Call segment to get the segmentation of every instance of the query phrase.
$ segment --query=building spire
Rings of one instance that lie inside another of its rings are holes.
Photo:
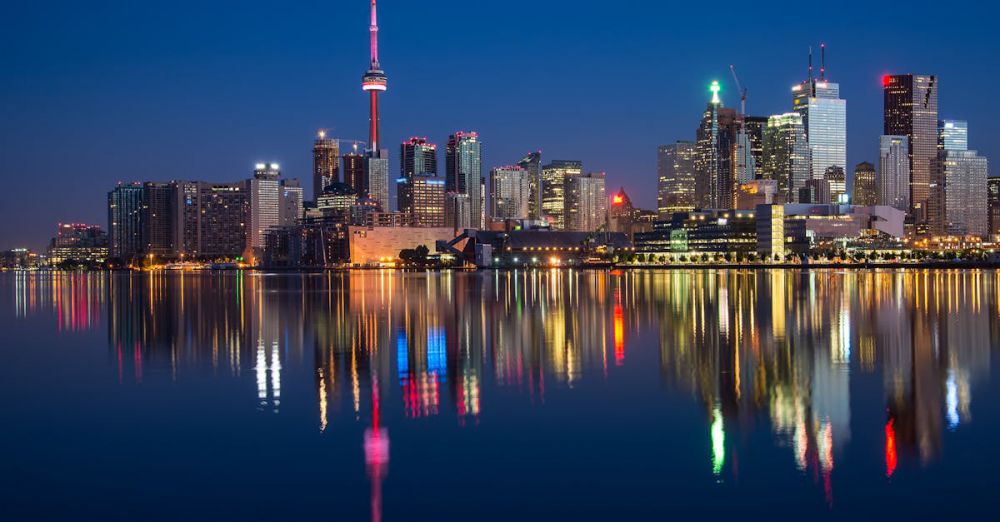
[[[825,43],[820,43],[821,51],[821,63],[820,76],[820,80],[825,81]]]
[[[721,89],[720,85],[718,81],[713,81],[710,86],[710,90],[712,93],[712,99],[711,104],[717,105],[721,103],[720,96],[719,98],[719,93]]]
[[[371,14],[370,37],[370,49],[371,63],[374,68],[378,68],[379,61],[378,60],[378,36],[377,15],[376,0],[371,0]]]

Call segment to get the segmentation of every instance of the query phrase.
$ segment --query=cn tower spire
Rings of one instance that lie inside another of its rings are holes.
[[[368,148],[373,154],[377,154],[380,149],[379,128],[379,112],[378,93],[387,90],[387,79],[379,64],[378,55],[378,33],[376,0],[371,0],[370,47],[370,67],[363,76],[362,89],[370,94],[370,127]]]
[[[372,67],[378,69],[378,37],[377,14],[376,0],[371,0],[371,13],[370,36],[370,54]]]

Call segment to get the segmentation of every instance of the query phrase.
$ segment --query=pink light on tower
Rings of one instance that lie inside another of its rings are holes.
[[[379,64],[378,57],[378,33],[376,0],[371,0],[370,50],[370,67],[363,76],[362,83],[362,90],[369,92],[370,100],[370,119],[369,148],[372,153],[377,153],[380,147],[379,134],[379,118],[378,93],[387,90],[387,79]]]

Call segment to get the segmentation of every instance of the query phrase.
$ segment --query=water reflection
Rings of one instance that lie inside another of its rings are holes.
[[[60,330],[88,330],[106,324],[109,347],[120,381],[168,378],[182,383],[188,373],[209,369],[217,379],[255,378],[257,410],[281,415],[283,374],[286,367],[312,367],[317,430],[326,432],[347,421],[365,426],[362,448],[371,487],[373,519],[381,516],[381,488],[389,467],[389,433],[381,410],[396,411],[409,420],[447,416],[466,429],[490,414],[491,403],[483,388],[511,390],[524,398],[523,405],[544,407],[546,387],[566,389],[603,382],[617,371],[633,376],[657,372],[668,392],[694,399],[704,413],[705,470],[721,482],[738,477],[740,454],[751,450],[747,434],[765,429],[788,456],[788,465],[813,478],[832,504],[834,471],[852,437],[852,375],[881,376],[884,398],[853,403],[873,411],[884,411],[884,473],[891,478],[903,462],[926,464],[942,457],[942,435],[971,421],[973,391],[990,373],[991,344],[1000,338],[1000,274],[989,271],[767,272],[711,271],[624,272],[524,271],[508,272],[413,274],[382,272],[275,275],[248,273],[178,274],[17,274],[13,279],[14,310],[19,318],[51,312]],[[643,362],[658,359],[658,370]]]

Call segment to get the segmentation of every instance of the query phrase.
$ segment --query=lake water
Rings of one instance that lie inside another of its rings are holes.
[[[1000,390],[990,371],[1000,340],[1000,273],[992,271],[652,271],[372,272],[323,274],[192,273],[0,273],[0,442],[4,454],[0,477],[0,520],[72,519],[241,520],[617,519],[770,518],[921,517],[989,513],[995,499]]]

